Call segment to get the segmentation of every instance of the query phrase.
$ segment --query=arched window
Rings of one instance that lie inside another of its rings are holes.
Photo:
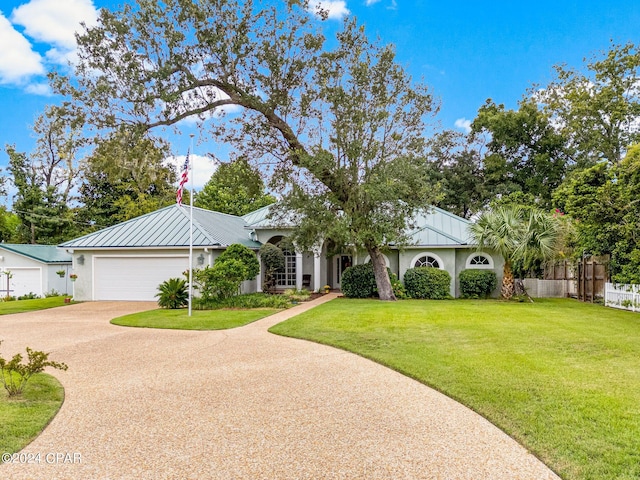
[[[296,287],[296,278],[297,274],[296,269],[296,253],[287,248],[291,246],[286,242],[281,243],[284,237],[282,236],[275,236],[270,239],[268,243],[271,243],[281,248],[285,258],[285,265],[283,269],[278,270],[275,274],[275,285],[279,287]]]
[[[414,267],[425,267],[440,268],[440,265],[437,259],[429,255],[425,255],[416,260],[414,264]]]
[[[493,260],[489,254],[483,253],[472,253],[467,259],[466,268],[484,269],[488,269],[493,268]]]
[[[444,263],[441,258],[437,255],[431,252],[422,252],[413,258],[410,264],[410,268],[427,267],[437,268],[440,269],[444,269]]]

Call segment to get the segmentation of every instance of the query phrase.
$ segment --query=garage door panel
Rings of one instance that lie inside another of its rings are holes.
[[[188,257],[144,256],[146,257],[94,257],[94,300],[128,300],[155,301],[159,285],[166,280],[173,277],[182,277],[182,273],[188,268]]]

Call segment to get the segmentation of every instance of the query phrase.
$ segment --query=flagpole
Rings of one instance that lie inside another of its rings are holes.
[[[194,196],[193,179],[194,175],[193,166],[193,160],[189,166],[191,171],[190,178],[190,230],[189,253],[189,287],[188,310],[188,317],[192,316],[193,274],[193,210]],[[190,134],[191,142],[191,147],[190,149],[193,155],[193,142],[194,134]]]

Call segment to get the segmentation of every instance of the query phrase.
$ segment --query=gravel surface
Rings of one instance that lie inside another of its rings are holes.
[[[0,336],[4,358],[28,347],[52,352],[51,359],[69,364],[68,372],[53,372],[65,386],[65,403],[50,425],[10,464],[0,465],[0,479],[226,479],[529,479],[533,480],[558,479],[548,468],[505,434],[474,412],[421,384],[371,361],[330,347],[269,334],[266,328],[335,296],[331,294],[237,329],[205,332],[144,329],[113,326],[107,322],[113,317],[156,307],[154,303],[91,302],[44,311],[0,317]],[[20,464],[30,459],[37,463]]]

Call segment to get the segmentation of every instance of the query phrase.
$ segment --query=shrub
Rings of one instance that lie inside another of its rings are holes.
[[[390,279],[392,288],[394,294],[397,299],[407,299],[408,297],[405,287],[400,281],[397,276],[389,271]]]
[[[49,291],[44,293],[45,298],[47,298],[60,296],[63,295],[55,290],[56,289],[52,289]]]
[[[345,297],[350,298],[369,298],[375,296],[377,289],[372,263],[366,264],[355,265],[345,269],[342,275],[341,284],[341,290]]]
[[[38,351],[33,351],[28,347],[26,348],[28,360],[27,364],[22,364],[22,354],[16,354],[9,362],[0,356],[0,370],[4,387],[10,396],[21,395],[25,387],[30,378],[35,374],[40,373],[47,367],[63,370],[67,370],[68,366],[63,363],[59,363],[48,360],[49,353]]]
[[[461,272],[459,277],[461,297],[466,298],[487,298],[497,286],[497,279],[496,274],[493,270],[468,269]]]
[[[194,299],[194,308],[200,310],[208,310],[226,308],[241,308],[245,309],[258,308],[288,308],[292,306],[290,297],[282,295],[271,295],[262,293],[247,294],[239,295],[224,299],[215,299],[205,300],[201,298]]]
[[[236,260],[243,263],[246,271],[244,280],[252,280],[260,273],[260,265],[256,254],[248,248],[240,244],[232,244],[217,258],[215,263],[224,262],[231,260]]]
[[[447,271],[431,267],[419,267],[406,270],[404,277],[404,283],[407,293],[411,298],[426,299],[446,299],[450,298],[449,288],[450,290],[451,277]]]
[[[185,280],[177,278],[171,278],[158,286],[159,293],[154,296],[158,297],[158,305],[163,308],[173,309],[177,309],[187,305],[188,303],[188,297],[187,284]]]
[[[194,270],[193,274],[193,278],[201,297],[205,301],[216,299],[228,298],[239,294],[240,285],[247,276],[247,269],[244,263],[238,259],[230,258],[222,260],[218,259],[213,266],[198,270]]]
[[[294,301],[304,301],[308,300],[311,294],[308,290],[302,289],[299,290],[294,288],[295,289],[288,289],[283,292],[284,295],[288,297]]]
[[[372,264],[370,262],[366,264],[357,265],[347,268],[343,273],[341,284],[342,293],[349,298],[368,298],[377,296],[377,286]],[[387,268],[394,295],[399,299],[403,299],[408,298],[403,284],[399,281],[398,277]]]
[[[265,267],[265,277],[263,287],[263,291],[266,293],[272,291],[275,287],[275,273],[279,270],[285,268],[285,257],[283,251],[275,245],[268,243],[262,245],[259,251],[261,259]]]

